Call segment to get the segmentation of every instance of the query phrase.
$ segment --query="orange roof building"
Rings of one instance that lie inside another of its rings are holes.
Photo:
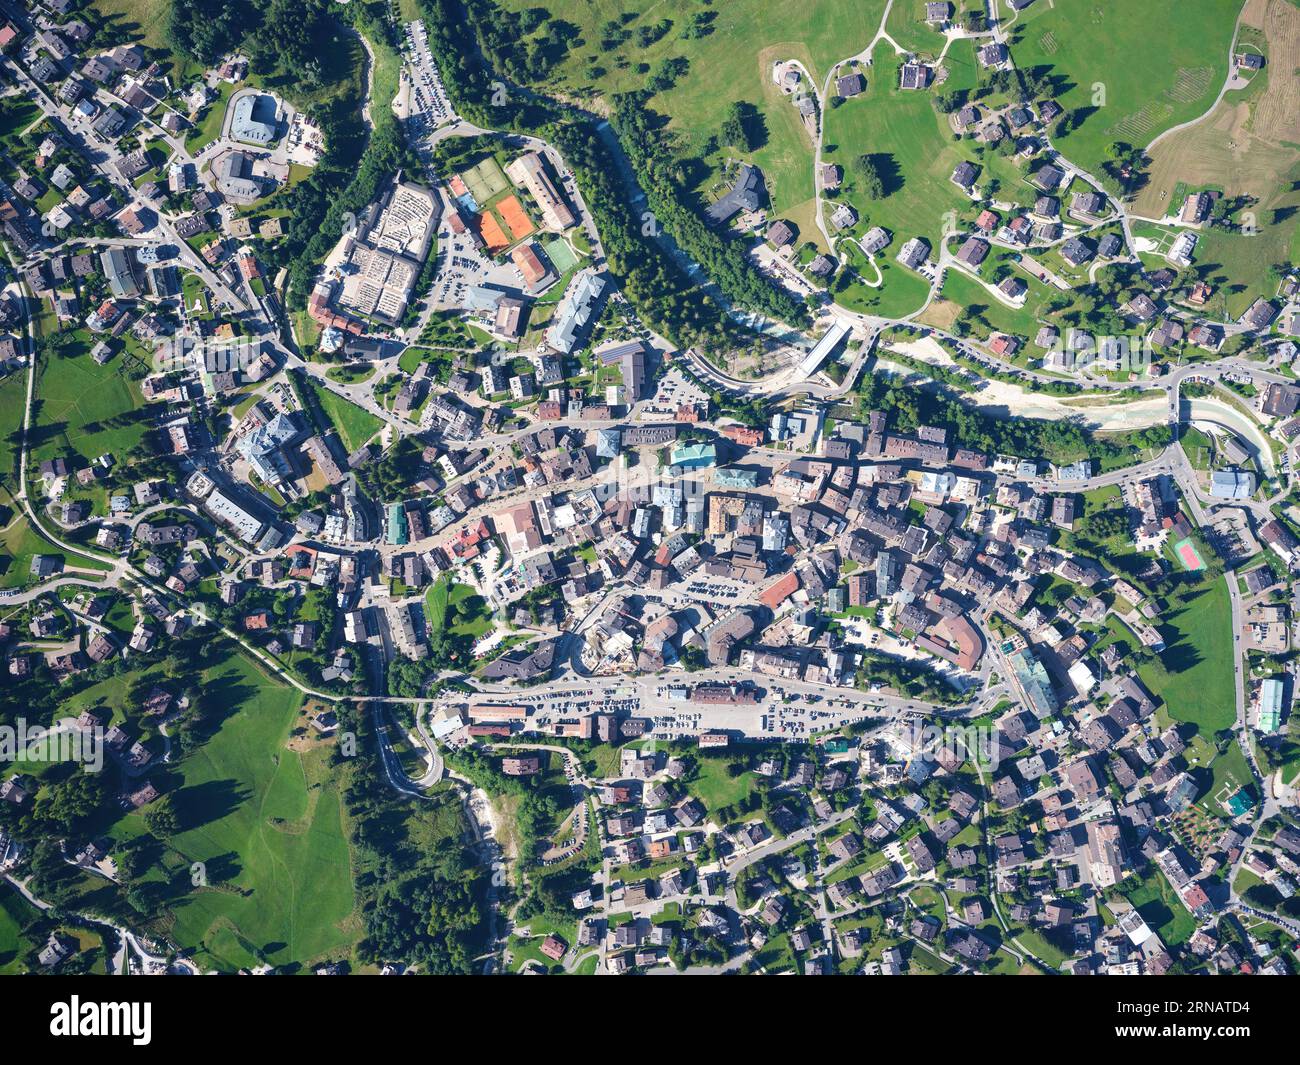
[[[942,619],[930,633],[918,637],[916,643],[923,648],[952,663],[962,670],[969,672],[975,669],[984,653],[984,641],[977,628],[963,615],[954,615]]]
[[[333,327],[354,335],[360,335],[364,331],[361,322],[337,313],[330,308],[328,301],[328,290],[317,289],[313,291],[308,304],[308,315],[323,328]]]
[[[516,246],[511,253],[512,260],[522,273],[525,281],[530,287],[537,284],[547,276],[547,270],[534,249],[530,243]]]
[[[763,431],[745,426],[728,426],[722,430],[724,436],[742,446],[757,446],[763,443],[764,437]]]
[[[485,520],[480,519],[476,524],[462,528],[445,547],[458,559],[464,561],[477,556],[480,550],[479,545],[491,537],[491,532]]]
[[[774,611],[799,588],[800,584],[797,574],[792,571],[781,577],[761,593],[759,597],[760,602],[769,609]]]

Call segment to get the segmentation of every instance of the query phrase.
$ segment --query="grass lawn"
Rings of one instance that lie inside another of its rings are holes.
[[[1020,308],[1009,307],[1001,302],[965,272],[954,267],[946,271],[942,292],[943,303],[935,302],[919,320],[929,324],[938,325],[952,321],[955,315],[950,314],[944,304],[955,306],[959,315],[961,309],[969,309],[976,318],[975,332],[978,340],[985,341],[991,331],[1005,332],[1022,338],[1022,347],[1034,338],[1039,328],[1039,314],[1048,294],[1045,286],[1018,270],[1015,275],[1030,285],[1026,303]],[[992,270],[984,280],[992,282]]]
[[[23,956],[35,945],[23,935],[23,929],[39,916],[39,912],[8,884],[0,884],[0,975],[12,975],[26,971],[21,962]]]
[[[350,453],[360,448],[379,432],[384,425],[379,417],[365,410],[349,400],[325,388],[309,376],[304,375],[303,379],[308,383],[321,409],[337,429],[346,448]]]
[[[576,946],[577,922],[555,922],[538,914],[523,923],[532,935],[525,937],[515,934],[511,936],[508,945],[511,956],[510,971],[518,973],[526,963],[532,962],[538,964],[545,970],[562,967],[563,962],[556,962],[541,953],[541,946],[548,935],[555,934],[565,942],[571,952]]]
[[[430,589],[425,597],[426,620],[431,638],[442,632],[448,621],[452,621],[448,631],[454,636],[464,636],[476,641],[493,629],[493,619],[484,599],[469,585],[453,582],[448,575],[443,575]]]
[[[1179,442],[1181,447],[1193,468],[1204,471],[1210,469],[1214,452],[1214,444],[1207,434],[1189,425],[1183,429]]]
[[[398,91],[402,59],[396,50],[383,39],[371,39],[370,44],[375,57],[375,62],[371,74],[371,88],[370,101],[372,108],[383,107],[390,107]]]
[[[1177,897],[1172,888],[1162,875],[1152,867],[1145,877],[1131,887],[1125,886],[1124,896],[1139,912],[1148,925],[1157,932],[1167,945],[1177,945],[1187,941],[1196,930],[1196,922]]]
[[[1026,947],[1037,957],[1056,969],[1061,969],[1069,958],[1069,954],[1040,931],[1028,928],[1022,929],[1014,928],[1014,938]]]
[[[912,313],[924,304],[930,288],[929,282],[919,274],[905,268],[895,262],[890,252],[895,249],[895,243],[876,255],[873,266],[857,245],[845,240],[837,244],[837,252],[845,257],[847,270],[833,287],[834,301],[847,308],[862,313],[898,317]],[[865,280],[875,281],[877,269],[881,275],[879,285],[873,288]]]
[[[926,237],[933,250],[938,248],[945,212],[964,210],[971,202],[949,180],[953,168],[973,153],[953,141],[945,117],[934,111],[929,93],[905,92],[897,89],[899,59],[883,41],[873,53],[873,66],[861,68],[867,77],[867,91],[826,112],[823,160],[841,165],[845,179],[838,201],[852,204],[860,217],[852,232],[859,236],[877,224],[890,231],[894,240],[876,260],[890,263],[880,295],[884,299],[891,286],[905,287],[912,311],[922,304],[928,287],[921,277],[894,265],[893,259],[904,242],[914,236]],[[874,201],[860,190],[855,161],[862,155],[870,156],[882,178],[886,195]],[[863,276],[874,277],[868,268]]]
[[[13,373],[0,382],[0,485],[4,485],[11,493],[17,491],[18,485],[17,469],[18,459],[17,437],[13,434],[18,433],[21,427],[26,396],[26,373]]]
[[[688,790],[700,799],[710,812],[735,804],[751,794],[757,775],[747,770],[737,776],[732,776],[729,770],[731,762],[722,758],[703,758],[699,758],[699,771],[696,779],[689,782]]]
[[[238,87],[223,81],[217,89],[218,95],[209,102],[197,116],[193,128],[185,142],[186,150],[192,154],[214,141],[220,136],[230,98]]]
[[[1235,741],[1229,743],[1210,765],[1213,777],[1209,792],[1201,800],[1216,813],[1223,813],[1217,802],[1222,793],[1232,794],[1244,786],[1253,792],[1254,779],[1240,745]]]
[[[946,38],[936,28],[925,22],[917,5],[908,3],[895,3],[891,9],[885,26],[892,38],[898,45],[906,50],[928,58],[936,58],[944,46]],[[962,7],[959,2],[956,7]]]
[[[400,369],[407,373],[414,373],[423,362],[431,365],[428,372],[433,379],[443,384],[447,384],[454,372],[455,363],[459,360],[464,362],[464,355],[423,347],[408,347],[399,358],[398,363]]]
[[[308,356],[318,343],[321,331],[320,325],[312,319],[306,311],[292,312],[292,324],[295,337],[300,345],[304,348],[304,356]]]
[[[364,362],[350,363],[335,367],[327,371],[327,376],[332,380],[346,384],[356,383],[368,380],[374,376],[375,369],[372,364]]]
[[[1189,602],[1165,612],[1161,626],[1167,645],[1157,661],[1145,664],[1138,670],[1142,681],[1166,702],[1171,717],[1179,721],[1195,723],[1209,735],[1231,726],[1235,719],[1235,693],[1229,595],[1226,583],[1219,579],[1200,583]]]
[[[4,147],[9,152],[18,147],[24,139],[23,134],[30,126],[41,118],[42,112],[36,104],[19,96],[12,96],[4,99],[0,104],[0,147]]]
[[[1277,291],[1277,280],[1269,273],[1273,264],[1293,261],[1300,248],[1300,240],[1295,223],[1295,215],[1300,205],[1300,165],[1281,178],[1285,190],[1265,210],[1252,212],[1259,221],[1257,234],[1250,236],[1234,231],[1208,230],[1199,237],[1196,255],[1197,264],[1208,276],[1227,279],[1231,284],[1217,286],[1211,310],[1219,311],[1223,317],[1235,320],[1258,298],[1273,298]]]
[[[84,710],[92,708],[110,712],[109,724],[119,724],[126,720],[128,712],[133,716],[137,715],[140,708],[130,700],[130,693],[135,686],[142,684],[167,686],[168,682],[160,668],[156,666],[143,671],[137,669],[117,674],[87,687],[60,702],[45,721],[50,725],[61,718],[79,716]],[[142,723],[156,727],[156,721]]]
[[[466,636],[476,641],[491,632],[493,625],[493,617],[486,605],[486,601],[467,585],[457,585],[452,590],[450,604],[454,609],[458,604],[463,604],[464,613],[453,623],[450,630],[453,635]]]
[[[1272,53],[1264,69],[1251,77],[1246,87],[1227,92],[1209,116],[1161,141],[1152,152],[1147,184],[1135,199],[1136,213],[1156,218],[1178,210],[1188,192],[1213,188],[1242,208],[1230,216],[1233,223],[1253,227],[1249,234],[1236,228],[1202,230],[1195,255],[1198,274],[1212,279],[1215,290],[1204,310],[1207,318],[1237,318],[1256,297],[1275,295],[1277,283],[1270,270],[1274,263],[1295,261],[1300,235],[1295,216],[1300,204],[1300,147],[1294,135],[1292,119],[1300,92],[1300,69],[1280,59],[1300,30],[1300,9],[1295,4],[1248,5],[1243,15],[1239,45]]]
[[[600,744],[595,746],[584,761],[584,770],[592,777],[596,779],[614,779],[618,777],[620,766],[620,747],[612,744]]]
[[[328,953],[346,952],[357,938],[349,848],[344,831],[342,803],[321,747],[300,755],[284,747],[302,702],[298,692],[270,680],[239,654],[233,654],[205,675],[205,691],[216,694],[229,712],[216,735],[180,765],[181,781],[171,794],[183,829],[170,842],[189,862],[205,862],[210,888],[198,888],[176,908],[172,935],[182,947],[195,949],[201,964],[228,970],[265,961],[275,964],[310,961]]]

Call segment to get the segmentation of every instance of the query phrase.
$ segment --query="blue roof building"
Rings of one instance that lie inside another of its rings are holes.
[[[707,468],[716,465],[717,458],[715,445],[707,443],[689,443],[676,446],[671,453],[671,465],[689,469]]]
[[[388,512],[387,537],[388,542],[395,545],[405,545],[408,541],[409,534],[406,514],[400,503],[389,504]]]

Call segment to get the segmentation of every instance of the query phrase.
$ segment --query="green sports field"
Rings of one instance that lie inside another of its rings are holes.
[[[567,275],[578,263],[577,257],[564,238],[557,237],[548,241],[544,246],[545,253],[561,276]]]
[[[496,196],[510,188],[510,183],[495,159],[489,156],[481,160],[474,165],[461,172],[461,176],[470,192],[480,205],[485,205]]]

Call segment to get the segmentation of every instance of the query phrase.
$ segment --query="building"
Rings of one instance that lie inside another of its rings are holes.
[[[568,354],[573,352],[579,345],[579,340],[588,334],[596,319],[600,301],[605,287],[605,277],[601,274],[584,271],[572,281],[561,305],[547,331],[547,343],[558,351]]]
[[[529,291],[535,292],[541,289],[544,283],[551,275],[551,271],[539,255],[537,245],[533,242],[516,245],[510,252],[511,260],[520,272]]]
[[[211,163],[211,172],[218,191],[229,201],[244,204],[251,203],[263,195],[262,181],[253,176],[253,158],[244,151],[232,149],[222,153]],[[177,172],[184,174],[183,168]]]
[[[1261,682],[1259,694],[1257,728],[1262,732],[1268,734],[1277,733],[1280,728],[1285,706],[1285,683],[1281,677],[1268,677]]]
[[[302,431],[290,415],[278,412],[270,420],[241,437],[236,445],[236,451],[246,459],[252,471],[262,482],[276,487],[294,474],[286,452],[289,445],[299,440],[303,435]]]
[[[574,215],[558,193],[547,172],[546,166],[540,154],[534,151],[521,156],[506,167],[506,175],[517,185],[521,185],[528,189],[541,212],[545,228],[561,232],[575,224]]]
[[[972,189],[980,173],[980,168],[975,164],[964,160],[955,167],[950,180],[960,188],[969,193]]]
[[[716,449],[713,444],[703,443],[680,444],[673,448],[670,458],[671,465],[686,469],[695,469],[706,468],[716,465],[717,459]]]
[[[1040,720],[1056,713],[1059,705],[1049,676],[1045,668],[1026,646],[1007,655],[1007,661],[1011,668],[1013,682],[1023,700]]]
[[[517,777],[533,775],[541,771],[541,758],[536,755],[527,755],[523,756],[507,757],[502,759],[501,768],[504,775]]]
[[[1210,496],[1221,499],[1248,499],[1252,497],[1256,487],[1253,473],[1232,468],[1231,470],[1216,470],[1211,473],[1209,492]]]
[[[840,344],[849,336],[850,330],[849,326],[837,320],[833,323],[799,364],[796,370],[796,377],[800,380],[807,380],[817,371],[828,357],[839,348]]]
[[[1119,825],[1112,820],[1088,821],[1086,826],[1088,859],[1093,881],[1098,888],[1112,888],[1123,878],[1127,861]]]
[[[963,242],[956,255],[957,261],[971,268],[977,268],[987,256],[989,251],[989,244],[978,237],[971,235]]]
[[[230,134],[234,139],[262,146],[270,145],[276,138],[278,126],[276,101],[273,97],[260,93],[250,92],[238,97],[231,110]]]
[[[766,201],[766,191],[763,176],[760,170],[751,164],[745,163],[740,165],[740,170],[732,187],[727,193],[708,208],[706,215],[710,222],[721,224],[728,221],[740,211],[757,211]]]
[[[204,502],[204,506],[211,516],[231,528],[240,539],[248,543],[257,542],[265,527],[261,520],[229,494],[220,489],[215,489]]]
[[[647,348],[644,342],[637,340],[626,342],[617,342],[597,348],[593,353],[603,366],[619,364],[628,404],[633,403],[641,398],[647,381],[647,370],[646,366]]]
[[[140,290],[133,271],[129,249],[111,248],[100,253],[100,262],[111,292],[115,298],[128,299],[139,297]]]

